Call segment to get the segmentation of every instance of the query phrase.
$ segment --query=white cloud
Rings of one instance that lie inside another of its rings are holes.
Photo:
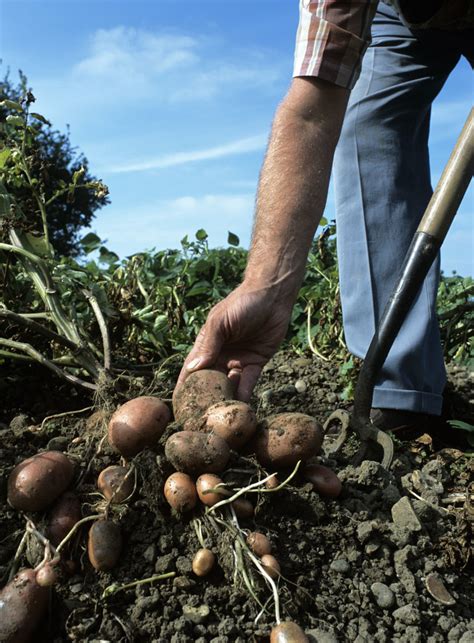
[[[179,152],[164,155],[157,157],[140,160],[104,168],[100,171],[107,173],[115,173],[138,172],[176,166],[192,162],[211,160],[261,150],[265,147],[267,137],[266,133],[256,136],[243,138],[229,143],[204,149]]]
[[[175,248],[180,246],[180,241],[187,233],[191,239],[199,227],[211,231],[210,242],[213,246],[226,244],[227,233],[229,230],[239,235],[242,244],[247,245],[250,237],[254,206],[254,194],[208,194],[201,196],[187,196],[136,206],[116,208],[112,204],[98,214],[94,227],[99,236],[107,239],[107,246],[122,257],[151,248]]]

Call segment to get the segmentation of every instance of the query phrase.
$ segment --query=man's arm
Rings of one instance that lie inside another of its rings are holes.
[[[242,284],[225,299],[212,309],[182,369],[178,384],[192,371],[210,367],[222,369],[236,382],[238,399],[249,398],[263,366],[276,351],[286,333],[293,305],[304,275],[305,265],[310,246],[325,205],[334,150],[338,139],[349,94],[349,90],[315,78],[296,78],[276,114],[258,188],[256,215],[249,259]]]
[[[267,153],[261,172],[257,197],[257,207],[251,246],[244,282],[250,287],[264,287],[273,289],[275,297],[282,297],[293,304],[303,278],[309,248],[325,207],[331,168],[335,148],[341,128],[349,94],[348,90],[316,78],[295,78],[287,95],[278,109],[274,121]]]

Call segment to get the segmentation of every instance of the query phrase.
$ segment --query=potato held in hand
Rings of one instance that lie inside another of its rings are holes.
[[[176,470],[193,475],[199,475],[203,473],[218,473],[224,470],[227,464],[230,454],[229,448],[226,442],[220,437],[214,434],[199,433],[190,431],[180,431],[169,437],[165,446],[165,454]]]
[[[25,642],[30,640],[35,630],[40,623],[47,608],[49,596],[49,589],[39,585],[36,581],[36,572],[32,569],[25,569],[17,574],[0,592],[0,641],[9,642]]]
[[[231,448],[238,451],[255,433],[257,425],[256,415],[249,405],[240,401],[231,400],[215,404],[208,408],[202,418],[200,430],[209,432],[213,432],[223,438]]]
[[[198,423],[203,413],[212,405],[219,402],[232,399],[233,395],[233,388],[231,383],[227,376],[223,373],[215,370],[204,369],[190,374],[181,386],[175,389],[173,396],[173,410],[176,421],[183,426],[184,430],[189,430]]]
[[[144,396],[130,400],[117,409],[110,421],[108,429],[109,444],[125,457],[133,457],[146,448],[155,446],[162,435],[171,417],[171,413],[166,403],[156,397]]]
[[[55,451],[47,451],[36,455],[18,464],[11,473],[8,480],[8,501],[14,508],[25,511],[42,511],[52,504],[65,490],[71,482],[74,474],[74,465],[63,453]]]
[[[283,413],[269,417],[260,425],[254,442],[255,453],[259,462],[266,467],[293,467],[300,460],[305,461],[314,456],[320,451],[323,439],[323,432],[321,426],[313,417],[300,413]]]

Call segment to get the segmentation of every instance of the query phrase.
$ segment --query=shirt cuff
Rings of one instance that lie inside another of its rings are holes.
[[[368,35],[370,26],[375,10],[371,2],[367,2],[367,11],[361,25],[360,14],[356,17],[361,36],[348,29],[343,28],[330,20],[330,9],[323,6],[330,2],[308,2],[308,0],[300,0],[300,18],[296,41],[293,77],[317,77],[345,88],[352,89],[359,76],[362,58],[370,42]],[[343,22],[349,24],[351,16]]]

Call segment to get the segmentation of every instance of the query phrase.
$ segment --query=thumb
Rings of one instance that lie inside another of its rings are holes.
[[[208,320],[201,329],[196,339],[193,347],[186,359],[183,365],[177,384],[181,384],[189,374],[195,371],[210,367],[215,365],[219,357],[224,340],[223,333],[218,323]]]

